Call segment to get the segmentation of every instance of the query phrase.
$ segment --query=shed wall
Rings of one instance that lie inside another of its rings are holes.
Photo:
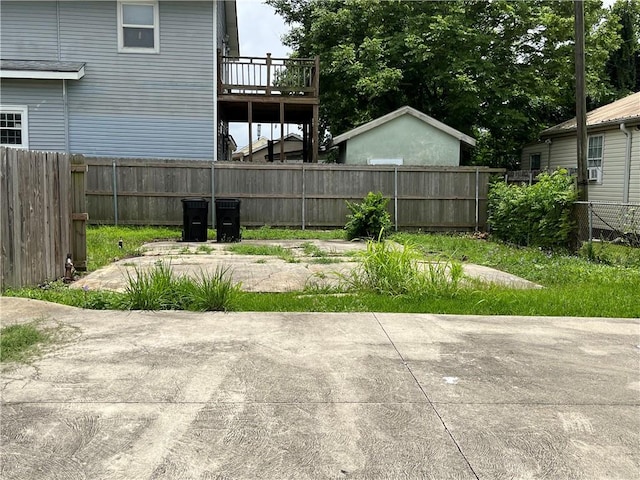
[[[405,165],[444,166],[458,166],[460,158],[460,141],[444,132],[410,115],[403,115],[346,141],[346,145],[341,161],[348,164],[366,165],[368,160],[384,158],[403,158]]]

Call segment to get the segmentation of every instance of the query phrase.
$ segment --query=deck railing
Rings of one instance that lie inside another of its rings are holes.
[[[269,54],[265,57],[235,57],[219,56],[219,94],[248,94],[267,95],[318,96],[319,88],[319,58],[274,58]]]

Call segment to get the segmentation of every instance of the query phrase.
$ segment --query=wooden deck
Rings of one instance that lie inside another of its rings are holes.
[[[319,58],[274,58],[269,54],[265,57],[227,57],[219,54],[218,69],[218,103],[221,119],[226,122],[239,122],[248,124],[249,132],[249,145],[253,144],[252,123],[280,123],[280,132],[284,132],[284,124],[302,125],[304,144],[309,147],[303,153],[304,161],[317,163],[318,154],[319,84]],[[253,162],[253,153],[250,147],[249,158]],[[281,138],[280,147],[284,149],[284,143]],[[285,158],[282,151],[280,158]]]

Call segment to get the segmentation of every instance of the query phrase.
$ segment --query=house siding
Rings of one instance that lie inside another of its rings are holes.
[[[402,158],[404,165],[446,166],[458,166],[460,158],[460,141],[444,132],[410,115],[403,115],[379,126],[349,139],[340,155],[340,159],[343,163],[366,165],[370,159],[385,159]]]
[[[589,182],[589,200],[623,202],[624,175],[626,148],[626,137],[617,125],[615,128],[606,130],[595,130],[589,131],[589,136],[604,135],[602,171],[602,183]],[[549,150],[544,143],[527,145],[523,150],[522,157],[522,167],[525,171],[530,168],[529,157],[531,153],[542,153],[541,167],[553,169],[562,168],[577,168],[577,141],[575,136],[553,137],[550,152],[550,162],[548,154]],[[640,154],[637,130],[632,133],[633,139],[629,202],[640,202]]]
[[[159,6],[160,30],[160,54],[119,53],[117,43],[117,2],[59,2],[59,18],[54,2],[42,2],[43,13],[35,19],[46,27],[49,45],[36,56],[38,45],[46,42],[26,46],[17,43],[3,30],[3,58],[54,60],[86,63],[84,78],[68,82],[69,138],[71,152],[89,155],[149,158],[160,157],[210,160],[213,156],[214,106],[213,88],[214,46],[212,25],[217,2],[178,2],[160,1]],[[31,14],[38,10],[32,2],[3,2],[3,27],[5,19],[5,9],[9,6],[13,20],[22,32],[14,32],[18,39],[24,37],[24,31],[37,28]],[[58,34],[56,24],[60,20]]]
[[[57,4],[53,1],[33,2],[16,2],[2,0],[1,4],[0,27],[0,47],[2,59],[39,60],[58,60]]]
[[[62,81],[22,80],[2,79],[2,105],[28,106],[28,126],[29,148],[35,150],[56,151],[65,152],[65,144],[64,111],[63,102]]]

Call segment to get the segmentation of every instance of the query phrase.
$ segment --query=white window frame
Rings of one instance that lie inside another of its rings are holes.
[[[160,53],[160,36],[159,31],[160,27],[159,14],[159,1],[137,0],[118,0],[117,5],[117,15],[118,23],[117,27],[118,45],[118,53],[131,53],[154,54]],[[153,27],[154,33],[154,48],[130,47],[124,47],[124,34],[123,29],[126,27],[138,27],[149,28],[149,25],[131,25],[123,24],[123,5],[148,5],[153,6],[154,23]]]
[[[604,156],[605,142],[605,138],[604,134],[597,134],[588,136],[587,143],[587,159],[587,169],[596,169],[597,173],[597,178],[596,183],[602,183]],[[591,140],[596,138],[601,138],[601,147],[600,156],[597,158],[589,158],[589,147]],[[589,161],[594,161],[598,161],[599,164],[595,165],[591,165]]]
[[[14,144],[0,144],[1,146],[6,147],[22,149],[29,149],[29,140],[28,117],[28,106],[0,105],[0,113],[8,113],[21,114],[22,143],[20,145]]]

